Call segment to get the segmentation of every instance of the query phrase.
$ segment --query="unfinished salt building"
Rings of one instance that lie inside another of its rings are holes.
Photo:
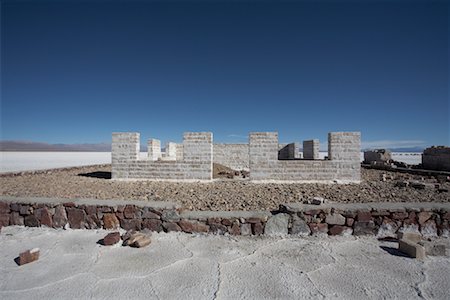
[[[300,156],[298,143],[284,144],[279,144],[277,132],[253,132],[249,134],[249,144],[214,144],[212,132],[184,132],[182,144],[168,143],[163,153],[161,149],[161,142],[156,139],[148,139],[148,156],[140,159],[140,134],[135,132],[117,132],[112,134],[112,178],[118,180],[151,180],[174,181],[213,181],[213,163],[220,164],[235,170],[246,170],[250,172],[250,181],[255,182],[303,182],[340,183],[360,183],[360,144],[361,136],[360,132],[329,132],[328,137],[328,157],[319,160],[319,140],[303,141],[303,157]]]

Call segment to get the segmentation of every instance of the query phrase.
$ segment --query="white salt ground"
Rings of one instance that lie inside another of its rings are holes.
[[[56,230],[45,228],[28,228],[13,226],[2,229],[0,236],[0,299],[215,299],[270,299],[279,298],[306,299],[336,298],[341,299],[374,299],[387,298],[416,299],[420,298],[450,299],[450,257],[430,257],[424,262],[391,254],[384,249],[395,252],[396,243],[380,242],[373,238],[338,237],[326,238],[262,238],[211,236],[197,236],[185,234],[153,234],[151,246],[138,249],[117,245],[108,247],[95,243],[108,233],[103,230]],[[21,252],[36,247],[40,248],[40,260],[18,267],[13,259]]]

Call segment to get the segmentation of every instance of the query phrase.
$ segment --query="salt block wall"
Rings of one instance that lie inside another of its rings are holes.
[[[299,151],[299,143],[289,143],[291,144],[283,145],[279,145],[278,159],[293,159],[300,158]]]
[[[213,158],[214,162],[228,167],[235,170],[249,170],[249,144],[213,144]]]
[[[305,181],[330,182],[334,181],[349,182],[360,182],[360,132],[336,132],[330,133],[328,138],[329,148],[329,160],[278,160],[278,133],[274,132],[257,132],[255,133],[250,133],[250,178],[254,181]]]
[[[320,147],[318,138],[313,140],[309,140],[303,141],[303,155],[304,159],[319,159],[319,147]]]
[[[450,147],[432,147],[424,150],[422,157],[422,162],[424,170],[425,169],[443,171],[450,171]]]
[[[139,133],[113,133],[112,152],[112,179],[151,179],[174,180],[212,180],[212,133],[208,132],[186,132],[183,137],[183,159],[179,161],[167,161],[139,160],[139,149],[140,139]]]

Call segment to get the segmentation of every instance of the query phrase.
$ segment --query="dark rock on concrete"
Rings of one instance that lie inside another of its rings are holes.
[[[106,246],[108,246],[116,244],[121,240],[121,237],[119,232],[113,232],[108,234],[99,242],[102,244]]]
[[[33,248],[35,249],[28,250],[21,253],[20,253],[19,257],[16,258],[16,262],[19,266],[33,262],[39,259],[40,252],[38,248]]]
[[[37,216],[31,215],[27,215],[29,216],[25,216],[24,221],[24,225],[30,227],[39,227],[40,225],[39,220],[35,217]]]
[[[152,231],[161,232],[163,229],[161,220],[153,219],[143,219],[142,224],[142,228],[144,228],[148,229]]]
[[[296,216],[293,217],[292,226],[290,230],[290,233],[294,235],[305,236],[307,236],[311,234],[311,230],[307,223],[302,219]]]
[[[374,222],[372,221],[366,222],[357,221],[354,225],[354,235],[372,235],[375,233],[376,227]]]
[[[166,232],[173,232],[171,231],[177,232],[182,231],[182,230],[178,224],[171,222],[163,222],[163,227]]]
[[[24,224],[24,217],[22,216],[20,216],[19,212],[15,211],[12,211],[10,215],[10,225],[18,225],[23,226]]]
[[[141,230],[141,220],[137,219],[121,219],[120,222],[121,227],[126,230],[137,230],[137,231]]]
[[[44,208],[40,208],[36,209],[34,213],[38,220],[39,220],[40,224],[48,227],[52,227],[53,226],[53,222],[52,217],[49,211],[46,207],[42,207]]]
[[[261,222],[255,222],[257,223],[252,223],[252,231],[254,235],[262,235],[264,232],[264,227]]]
[[[66,209],[68,217],[68,222],[70,226],[70,228],[75,229],[82,229],[86,228],[86,223],[85,225],[86,218],[86,214],[84,210],[79,208],[77,208],[67,207]]]

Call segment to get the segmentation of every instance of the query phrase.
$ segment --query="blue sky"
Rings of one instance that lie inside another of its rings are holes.
[[[212,131],[217,142],[245,142],[249,131],[278,131],[282,142],[299,141],[316,137],[325,142],[329,131],[361,131],[364,144],[375,147],[420,146],[449,143],[449,3],[445,1],[293,1],[286,2],[254,1],[15,1],[7,0],[1,3],[1,140],[27,140],[54,143],[90,143],[110,141],[112,131],[141,131],[142,142],[151,137],[180,142],[184,131]]]

